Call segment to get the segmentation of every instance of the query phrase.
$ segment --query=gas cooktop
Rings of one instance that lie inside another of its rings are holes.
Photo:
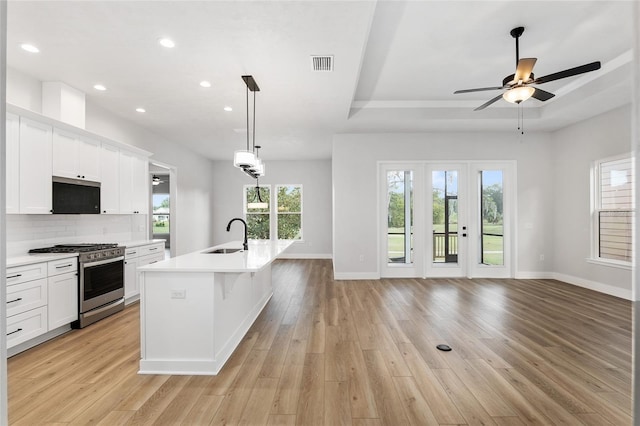
[[[75,243],[73,244],[65,244],[57,245],[50,247],[41,248],[33,249],[29,250],[29,253],[82,253],[95,251],[114,248],[118,247],[118,243]]]

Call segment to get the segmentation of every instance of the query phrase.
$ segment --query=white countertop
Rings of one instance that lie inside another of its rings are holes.
[[[156,243],[165,243],[165,240],[161,239],[155,239],[151,240],[141,240],[122,242],[118,242],[118,245],[128,247],[126,248],[135,247]]]
[[[141,272],[210,272],[233,273],[256,272],[273,261],[291,245],[294,241],[249,241],[248,250],[225,254],[212,254],[206,253],[219,248],[242,248],[242,242],[236,241],[212,247],[137,268]]]
[[[8,267],[12,267],[21,266],[43,262],[53,261],[62,259],[67,258],[78,257],[78,253],[38,253],[36,254],[28,254],[21,256],[11,257],[7,258],[6,265]]]

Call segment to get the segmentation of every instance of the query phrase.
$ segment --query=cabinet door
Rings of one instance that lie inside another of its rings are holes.
[[[79,301],[78,296],[78,277],[76,273],[72,272],[48,278],[48,326],[49,330],[68,324],[78,319],[78,305]]]
[[[119,149],[108,145],[102,145],[100,155],[100,164],[102,180],[101,183],[101,201],[102,213],[111,214],[116,214],[120,212],[120,172]]]
[[[20,213],[27,214],[51,214],[52,206],[52,127],[41,123],[22,118],[20,118],[20,158],[19,165],[20,195]]]
[[[133,166],[133,205],[135,213],[144,214],[148,214],[149,206],[150,201],[149,196],[149,192],[150,180],[148,170],[148,159],[141,157],[134,157]]]
[[[133,167],[134,157],[131,153],[124,151],[120,151],[119,159],[120,171],[119,193],[120,207],[120,213],[125,214],[134,214],[133,201]]]
[[[134,258],[135,259],[125,259],[124,272],[125,300],[135,296],[139,295],[139,285],[138,285],[136,269],[138,266],[138,260]]]
[[[12,114],[7,114],[6,117],[6,214],[19,213],[19,159],[19,117]]]
[[[69,178],[81,178],[78,172],[77,167],[78,160],[77,155],[77,143],[76,136],[71,133],[57,129],[53,129],[52,150],[52,175]]]
[[[84,179],[96,182],[102,182],[101,177],[100,154],[101,143],[93,140],[81,138],[77,140],[78,174]]]

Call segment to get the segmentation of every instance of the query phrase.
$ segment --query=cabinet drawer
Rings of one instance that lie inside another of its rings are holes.
[[[14,285],[8,286],[7,291],[6,316],[12,316],[36,308],[47,305],[47,279],[39,279]]]
[[[78,265],[77,257],[72,257],[48,262],[48,276],[53,276],[58,275],[63,273],[76,272]]]
[[[140,248],[142,247],[133,247],[129,248],[125,248],[125,259],[129,259],[136,258],[140,255]]]
[[[33,264],[13,267],[6,269],[6,284],[9,286],[20,283],[47,277],[47,263],[45,262]]]
[[[138,267],[139,267],[154,263],[164,260],[164,253],[159,253],[140,257],[138,260]]]
[[[139,247],[139,256],[144,256],[161,253],[164,258],[164,244],[160,243],[158,244],[148,245]]]
[[[7,318],[7,347],[9,348],[36,337],[47,332],[47,307],[41,307],[25,312]]]

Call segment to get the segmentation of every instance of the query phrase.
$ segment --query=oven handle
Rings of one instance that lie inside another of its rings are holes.
[[[118,256],[120,257],[113,258],[97,261],[81,262],[81,266],[85,268],[87,267],[98,266],[123,260],[124,260],[124,256]]]

